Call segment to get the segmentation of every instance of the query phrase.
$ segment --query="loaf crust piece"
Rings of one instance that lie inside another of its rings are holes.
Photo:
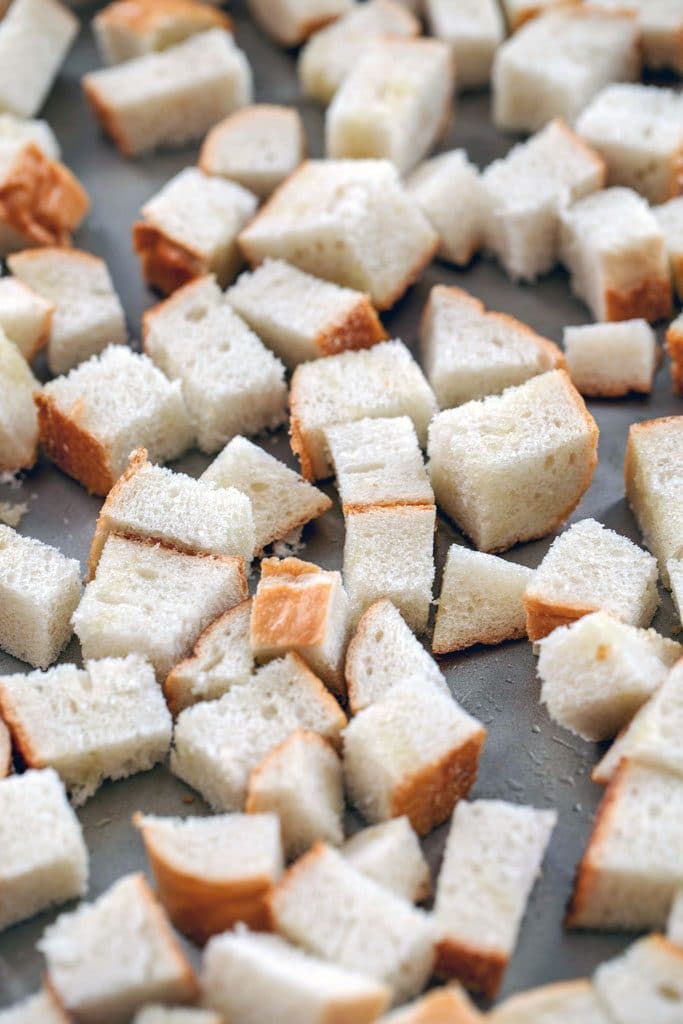
[[[667,330],[666,337],[666,347],[671,359],[671,371],[674,389],[679,394],[683,394],[683,313],[673,321]]]

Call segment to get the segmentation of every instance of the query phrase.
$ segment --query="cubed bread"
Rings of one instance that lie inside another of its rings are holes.
[[[183,1007],[172,1007],[157,1005],[150,1005],[139,1011],[133,1019],[132,1024],[224,1024],[224,1018],[208,1010]]]
[[[288,860],[293,860],[306,852],[319,839],[338,847],[344,839],[343,819],[344,805],[343,775],[341,763],[335,749],[317,733],[299,729],[265,756],[252,771],[249,780],[245,811],[256,814],[275,813],[280,820],[284,853]]]
[[[608,1017],[604,1006],[591,982],[584,978],[566,982],[556,982],[513,995],[502,1002],[489,1014],[490,1024],[613,1024],[612,1019]]]
[[[676,1024],[683,1007],[683,950],[661,935],[653,934],[634,943],[621,955],[600,965],[594,975],[594,985],[599,996],[615,1024],[639,1024],[643,1021],[648,1021],[652,1024]]]
[[[0,780],[0,931],[49,907],[82,896],[87,888],[88,874],[88,853],[79,822],[68,803],[62,782],[53,770],[29,771]]]
[[[283,46],[290,47],[297,46],[318,30],[351,10],[353,5],[353,0],[248,0],[248,7],[252,16],[266,33]]]
[[[73,665],[58,665],[48,671],[0,676],[0,713],[11,730],[16,748],[27,766],[33,768],[51,767],[59,774],[75,807],[86,802],[106,779],[119,779],[150,769],[165,758],[170,746],[172,727],[171,718],[150,664],[139,655],[88,662],[82,671]]]
[[[652,389],[654,377],[660,357],[656,334],[643,318],[612,323],[604,323],[564,327],[564,346],[568,370],[575,385],[582,395],[590,397],[614,398],[626,396],[632,391],[648,395]]]
[[[677,393],[683,393],[683,314],[680,314],[669,326],[666,333],[666,348],[671,359],[671,372],[674,388]]]
[[[383,310],[393,306],[420,274],[438,249],[438,237],[414,200],[405,190],[395,167],[388,160],[307,160],[276,192],[239,236],[240,247],[253,267],[268,258],[281,258],[308,272],[369,295],[376,308]],[[387,253],[386,240],[388,233],[391,237],[391,251]]]
[[[179,382],[170,382],[149,358],[118,345],[109,347],[98,357],[94,356],[64,376],[50,381],[35,396],[38,413],[41,444],[49,457],[62,470],[81,482],[91,493],[106,495],[126,468],[130,452],[137,447],[145,447],[152,462],[163,462],[179,457],[192,444],[193,434]]]
[[[683,197],[676,197],[661,205],[654,208],[653,212],[663,233],[669,258],[673,283],[679,299],[683,299]]]
[[[494,55],[505,36],[505,26],[497,0],[461,0],[456,5],[447,0],[426,0],[425,5],[426,18],[432,34],[450,45],[455,59],[458,89],[462,90],[484,86],[489,83]]]
[[[0,326],[7,336],[17,347],[26,360],[30,361],[48,342],[55,305],[15,278],[7,276],[0,279]]]
[[[47,983],[67,1013],[85,1024],[118,1024],[129,1019],[144,1005],[151,1002],[192,1002],[196,998],[198,987],[193,970],[173,932],[165,914],[142,874],[130,874],[122,877],[92,903],[83,903],[75,911],[62,914],[45,931],[37,946],[47,960]]]
[[[680,74],[683,70],[683,14],[679,0],[591,0],[594,6],[611,10],[629,11],[636,17],[640,34],[640,44],[646,66],[652,69],[670,69]]]
[[[59,160],[61,156],[61,148],[54,132],[49,123],[42,119],[28,119],[9,113],[1,113],[0,118],[0,140],[17,143],[17,147],[28,141],[35,143],[47,157],[53,160]]]
[[[530,893],[539,874],[548,843],[557,821],[556,812],[494,800],[478,800],[471,803],[460,802],[454,812],[436,890],[434,913],[439,933],[437,952],[437,973],[459,979],[467,988],[482,992],[489,999],[496,995],[513,952]]]
[[[406,181],[406,189],[416,202],[441,240],[436,256],[447,262],[462,266],[467,265],[483,243],[485,196],[478,168],[469,161],[466,150],[458,149],[444,153],[425,161],[416,168]]]
[[[98,12],[92,20],[92,27],[97,47],[103,63],[113,65],[139,57],[147,53],[164,50],[198,33],[219,27],[230,32],[232,23],[228,15],[205,3],[199,3],[194,0],[136,0],[132,3],[121,0],[114,0]]]
[[[266,897],[282,874],[284,865],[279,820],[274,814],[233,814],[183,818],[148,815],[137,812],[132,823],[140,831],[154,879],[158,897],[175,928],[201,946],[213,935],[229,930],[239,921],[259,931],[267,926]]]
[[[371,1024],[388,1004],[390,996],[387,987],[360,973],[353,972],[312,956],[275,936],[255,935],[239,931],[213,938],[206,949],[201,980],[203,1003],[224,1013],[231,1024],[263,1024],[267,1021],[276,1021],[280,1024],[317,1024],[324,1021],[347,1021],[356,1024]]]
[[[124,344],[128,339],[123,309],[104,261],[84,251],[48,247],[12,254],[6,262],[13,276],[53,306],[47,353],[48,365],[54,375],[65,373],[84,360],[99,353],[110,344]]]
[[[10,1008],[0,1011],[0,1024],[69,1024],[69,1019],[63,1011],[53,995],[48,990],[44,989]]]
[[[0,26],[0,108],[21,117],[33,117],[42,106],[66,55],[79,30],[79,21],[68,8],[57,0],[13,0]]]
[[[132,233],[133,247],[140,261],[143,277],[149,285],[166,294],[206,274],[214,274],[222,288],[231,282],[243,263],[237,244],[237,235],[256,211],[257,199],[251,192],[234,182],[206,174],[197,167],[189,167],[180,171],[157,193],[142,206],[140,219],[134,223]]]
[[[150,541],[109,535],[102,550],[95,578],[88,583],[81,601],[73,616],[74,629],[80,640],[84,658],[122,657],[130,653],[142,654],[153,664],[158,680],[163,680],[177,663],[188,655],[202,632],[219,615],[244,600],[248,594],[243,558],[190,554]]]
[[[567,0],[500,0],[510,33],[514,32],[527,21],[544,13],[552,7],[567,3]]]
[[[14,473],[32,467],[36,461],[38,441],[38,418],[33,396],[40,386],[24,357],[0,327],[0,472]]]
[[[256,434],[280,426],[286,417],[287,392],[284,366],[232,309],[212,276],[204,276],[182,288],[169,299],[147,311],[143,319],[143,340],[145,351],[171,380],[179,381],[200,448],[210,454],[217,452],[238,434]]]
[[[136,156],[163,146],[180,146],[202,138],[211,127],[223,118],[251,101],[253,88],[251,68],[245,54],[236,46],[232,34],[220,28],[212,28],[184,40],[159,53],[148,53],[115,66],[88,72],[82,80],[85,97],[102,127],[125,156]]]
[[[72,635],[71,616],[79,602],[81,594],[80,564],[75,559],[67,558],[59,550],[36,539],[18,534],[14,529],[0,524],[0,648],[15,657],[27,662],[35,667],[46,668],[54,662]]]
[[[554,370],[478,402],[470,402],[437,415],[429,427],[430,474],[438,505],[472,540],[478,549],[488,552],[502,551],[521,541],[530,540],[551,533],[569,516],[590,484],[597,461],[598,427],[565,370]]]
[[[11,735],[7,726],[4,721],[0,717],[0,779],[4,779],[12,773],[13,767],[13,759]]]
[[[667,939],[683,948],[683,889],[679,889],[672,904],[667,923]]]
[[[422,851],[419,840],[407,817],[399,817],[361,830],[345,842],[341,849],[342,854],[357,870],[410,902],[417,903],[427,899],[431,892],[431,878],[429,866]]]
[[[465,992],[459,985],[455,984],[433,990],[421,998],[381,1018],[380,1024],[439,1024],[443,1021],[447,1024],[480,1024],[484,1019],[484,1015],[478,1011]]]
[[[317,732],[338,748],[346,717],[334,698],[298,655],[289,653],[284,658],[271,662],[257,671],[250,681],[235,687],[218,700],[197,704],[181,712],[176,724],[171,762],[171,770],[189,785],[198,790],[214,811],[241,810],[245,804],[250,773],[267,754],[299,728]]]
[[[274,929],[287,939],[317,956],[353,971],[359,971],[389,987],[395,1004],[421,992],[430,976],[434,962],[435,929],[430,917],[353,867],[340,853],[323,843],[318,844],[286,872],[269,899]]]

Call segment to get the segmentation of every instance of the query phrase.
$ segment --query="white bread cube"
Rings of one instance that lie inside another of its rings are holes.
[[[439,236],[440,242],[437,255],[440,259],[462,266],[467,265],[482,245],[485,204],[485,195],[478,169],[469,160],[465,150],[457,149],[426,160],[415,169],[406,181],[406,188]]]
[[[0,780],[0,931],[49,907],[83,895],[87,887],[88,873],[88,853],[79,822],[68,803],[62,782],[53,770],[29,771]]]
[[[677,393],[683,393],[683,314],[681,314],[671,323],[666,333],[666,348],[671,358],[671,372],[674,388]]]
[[[266,260],[253,271],[243,273],[226,294],[226,298],[236,311],[290,369],[302,362],[352,349],[367,348],[388,337],[367,295],[308,274],[281,260]]]
[[[657,587],[658,577],[656,559],[631,541],[590,518],[575,523],[565,532],[556,538],[531,579],[524,595],[528,636],[534,642],[558,628],[597,610],[606,610],[630,625],[648,627],[659,605]]]
[[[644,394],[651,392],[660,354],[655,333],[643,318],[618,322],[564,327],[564,346],[568,370],[576,387],[583,396],[612,398],[623,397],[633,391]]]
[[[184,40],[159,53],[148,53],[115,66],[88,72],[82,80],[85,97],[101,125],[124,155],[136,156],[163,146],[180,146],[202,138],[211,127],[236,109],[250,103],[252,96],[252,73],[247,57],[235,44],[233,36],[222,28],[212,28]]]
[[[299,456],[304,477],[313,480],[329,476],[332,468],[325,438],[326,428],[367,418],[385,418],[409,416],[413,423],[420,444],[424,445],[429,423],[437,409],[436,399],[419,366],[401,340],[393,340],[377,345],[367,351],[349,352],[299,365],[293,374],[290,391],[291,443],[293,451]]]
[[[143,654],[153,665],[158,679],[163,680],[174,665],[187,656],[203,630],[220,614],[244,600],[247,595],[244,561],[240,558],[184,553],[154,542],[110,535],[103,546],[95,578],[88,583],[81,601],[73,616],[74,629],[80,640],[84,658],[122,657],[130,653]]]
[[[544,13],[552,7],[567,3],[567,0],[501,0],[501,5],[511,34],[527,21]]]
[[[51,160],[58,161],[61,157],[61,148],[52,128],[46,120],[38,119],[27,119],[3,112],[0,116],[0,140],[11,142],[15,142],[18,146],[26,142],[33,142]]]
[[[0,327],[17,347],[26,360],[30,361],[48,342],[55,305],[15,278],[7,276],[0,279]]]
[[[0,648],[15,657],[27,662],[35,667],[46,668],[54,662],[72,635],[71,616],[79,602],[81,593],[80,564],[74,559],[65,557],[59,550],[36,539],[22,536],[10,527],[0,524]]]
[[[436,890],[434,913],[440,936],[437,957],[437,971],[442,975],[459,978],[467,988],[479,991],[491,999],[497,993],[515,946],[529,896],[536,880],[553,830],[557,822],[557,812],[512,804],[497,800],[478,800],[471,803],[460,802],[454,812]]]
[[[653,212],[664,235],[666,247],[668,252],[673,283],[679,299],[683,299],[683,196],[678,196],[665,203],[654,208]]]
[[[432,35],[448,43],[451,47],[455,60],[458,88],[462,90],[484,86],[489,83],[494,55],[505,36],[504,22],[497,0],[459,0],[458,4],[449,0],[426,0],[425,5],[426,18]]]
[[[13,760],[11,735],[7,726],[4,721],[0,718],[0,780],[11,774],[13,770]]]
[[[273,814],[255,815],[234,814],[184,818],[138,814],[133,815],[133,824],[140,831],[160,902],[178,930],[201,946],[213,935],[226,931],[239,922],[260,930],[267,927],[266,898],[281,875],[284,867],[279,819]]]
[[[419,993],[429,978],[434,962],[435,928],[429,916],[355,869],[340,853],[323,843],[319,843],[284,874],[269,900],[274,928],[281,935],[312,953],[352,971],[360,971],[390,988],[395,1004]]]
[[[280,1024],[320,1024],[333,1021],[367,1024],[375,1020],[389,1002],[390,994],[385,986],[363,975],[313,957],[273,935],[258,935],[240,931],[216,937],[210,942],[205,953],[201,981],[203,1003],[220,1011],[231,1024],[263,1024],[267,1021],[276,1021]]]
[[[344,800],[342,765],[333,747],[317,733],[299,729],[286,740],[267,754],[252,771],[249,780],[246,803],[246,812],[255,814],[276,813],[280,820],[284,852],[287,860],[294,860],[308,850],[316,841],[321,840],[339,846],[344,838],[343,820]]]
[[[381,1018],[380,1024],[438,1024],[442,1021],[451,1024],[480,1024],[484,1019],[484,1014],[480,1013],[460,986],[456,984],[432,990],[423,997]]]
[[[606,168],[603,159],[574,133],[561,118],[556,118],[527,141],[514,146],[505,157],[494,161],[486,168],[481,179],[484,195],[484,233],[486,245],[496,256],[512,279],[531,281],[554,268],[559,256],[560,234],[560,214],[570,203],[602,188],[606,178]]]
[[[83,251],[58,248],[43,248],[12,254],[6,262],[14,276],[54,306],[47,349],[48,366],[53,375],[64,374],[84,360],[99,353],[110,344],[126,344],[127,333],[123,309],[104,261]]]
[[[602,87],[613,81],[633,81],[639,77],[640,67],[639,32],[635,17],[623,12],[605,12],[590,6],[570,5],[531,20],[500,46],[494,59],[492,77],[494,122],[503,130],[536,132],[554,117],[560,116],[570,123]]]
[[[411,902],[417,903],[427,899],[431,891],[431,879],[429,867],[421,848],[419,840],[407,817],[400,817],[361,830],[345,842],[341,849],[342,854],[357,869],[369,878],[386,887],[396,894]]]
[[[683,72],[683,12],[681,8],[680,0],[591,0],[594,6],[610,10],[630,11],[636,17],[641,37],[640,42],[646,67],[654,69],[669,68],[679,73]]]
[[[489,1015],[490,1024],[614,1024],[612,1018],[608,1018],[604,1005],[590,981],[582,979],[565,982],[557,982],[519,993],[503,1001]]]
[[[45,931],[37,946],[47,960],[47,983],[67,1013],[85,1024],[123,1024],[148,1002],[193,1002],[198,988],[193,970],[172,930],[164,913],[143,875],[130,874],[122,877],[92,903],[83,903],[75,911],[62,914]]]
[[[438,237],[414,200],[402,186],[397,170],[388,160],[308,160],[276,192],[239,236],[240,245],[246,258],[254,266],[270,257],[283,259],[310,273],[367,294],[378,310],[390,309],[419,276],[438,248]],[[391,236],[391,251],[387,253],[386,240],[389,232]]]
[[[445,654],[479,644],[495,645],[504,641],[527,637],[526,616],[523,601],[524,592],[533,574],[530,568],[454,544],[448,550],[437,608],[432,647],[436,654]]]
[[[239,435],[234,437],[199,478],[220,488],[236,489],[243,492],[251,501],[255,532],[254,553],[260,556],[269,545],[300,532],[305,524],[327,512],[332,506],[332,501],[321,491],[314,487],[288,466],[245,438]]]
[[[683,950],[660,935],[652,934],[636,942],[627,949],[625,953],[599,966],[594,975],[594,984],[601,1001],[616,1024],[639,1024],[645,1020],[653,1024],[676,1024],[679,1019],[683,1002]]]
[[[344,765],[347,794],[367,822],[376,823],[406,814],[415,830],[422,836],[449,818],[457,801],[467,796],[476,778],[480,753],[487,731],[451,697],[410,679],[395,685],[384,699],[376,702],[352,718],[344,734]]]
[[[217,701],[204,702],[183,710],[176,723],[170,770],[199,792],[214,811],[241,810],[245,804],[250,772],[269,752],[299,728],[315,731],[338,747],[346,718],[334,698],[298,655],[289,653],[284,658],[271,662],[257,671],[249,682],[233,688]]]
[[[653,630],[642,630],[626,624],[603,611],[586,615],[570,625],[556,629],[541,641],[538,673],[542,681],[541,697],[552,719],[564,727],[590,741],[609,739],[628,723],[635,713],[665,680],[670,668],[681,655],[681,645],[661,636]]]
[[[558,528],[577,505],[591,481],[597,460],[598,427],[565,370],[554,370],[478,402],[470,402],[437,415],[429,426],[429,471],[439,508],[454,520],[480,550],[491,552],[504,550],[519,542],[543,536]]]
[[[133,224],[133,247],[139,258],[143,275],[148,284],[166,294],[195,279],[213,272],[222,288],[231,282],[243,263],[237,244],[238,233],[256,212],[257,200],[253,194],[234,182],[207,175],[197,167],[188,167],[178,173],[141,208],[141,219]]]
[[[370,44],[344,79],[326,112],[325,127],[326,155],[332,159],[369,158],[390,160],[403,175],[428,154],[445,128],[450,114],[455,83],[454,63],[449,45],[437,39],[384,37]]]
[[[38,439],[38,416],[32,395],[41,388],[28,364],[14,343],[10,341],[0,326],[0,472],[15,473],[22,469],[30,468],[36,463]]]
[[[680,889],[676,895],[672,904],[667,923],[667,939],[683,948],[683,889]]]
[[[283,46],[290,47],[297,46],[318,30],[351,10],[353,6],[353,0],[248,0],[248,7],[252,16],[268,35]]]
[[[69,1024],[69,1019],[63,1011],[51,993],[47,990],[41,990],[36,994],[28,998],[8,1009],[0,1010],[0,1024]]]
[[[13,0],[0,26],[0,108],[22,117],[32,118],[43,105],[66,55],[79,29],[78,19],[59,0]]]
[[[36,394],[41,443],[47,454],[62,470],[81,482],[92,493],[106,495],[126,468],[130,452],[137,447],[145,447],[152,462],[163,462],[179,457],[192,444],[193,434],[179,382],[171,382],[147,357],[134,353],[125,346],[109,346],[99,357],[94,356],[63,377],[53,379]]]
[[[230,31],[233,25],[229,16],[205,3],[198,3],[194,0],[138,0],[132,5],[121,0],[114,0],[98,12],[92,20],[92,27],[98,51],[103,62],[108,65],[115,65],[152,52],[160,51],[177,44],[191,36],[217,27]]]
[[[133,1019],[132,1024],[224,1024],[223,1018],[209,1010],[185,1008],[181,1007],[166,1007],[159,1005],[150,1005],[139,1011]]]

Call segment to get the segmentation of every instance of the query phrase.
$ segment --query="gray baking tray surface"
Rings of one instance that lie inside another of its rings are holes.
[[[515,954],[505,979],[502,995],[546,982],[590,974],[598,963],[625,948],[631,936],[564,932],[562,919],[576,864],[584,847],[601,790],[590,782],[590,771],[603,748],[582,742],[552,723],[541,706],[531,645],[521,641],[490,649],[478,648],[442,661],[453,695],[489,729],[474,795],[558,809],[559,819],[540,879],[532,895]],[[105,258],[125,307],[134,347],[138,346],[140,316],[157,298],[144,287],[130,243],[130,228],[142,203],[184,166],[196,162],[197,148],[126,161],[99,131],[81,95],[80,77],[99,64],[85,13],[83,28],[44,110],[62,145],[64,159],[86,185],[94,206],[74,244]],[[162,767],[122,782],[106,784],[79,812],[92,860],[88,898],[94,898],[122,874],[147,868],[141,844],[129,821],[134,810],[182,815],[208,813],[200,798]],[[415,351],[419,316],[434,283],[460,285],[482,299],[491,309],[509,312],[557,342],[565,325],[589,321],[586,309],[571,296],[566,275],[560,270],[531,287],[513,285],[496,264],[479,258],[463,273],[435,262],[405,298],[384,319],[391,336],[402,338]],[[672,395],[668,366],[659,370],[651,397],[588,404],[600,426],[599,463],[593,484],[571,520],[591,516],[640,543],[635,522],[624,500],[622,468],[629,423],[683,412],[683,402]],[[20,531],[42,539],[85,564],[100,500],[87,495],[82,487],[43,460],[16,487],[0,486],[0,500],[27,501],[29,508]],[[248,21],[241,3],[232,4],[237,40],[253,64],[257,100],[298,105],[304,117],[310,155],[323,156],[323,111],[299,98],[294,55],[275,47]],[[37,989],[45,966],[34,945],[57,912],[43,914],[0,934],[0,1007],[11,1003]],[[456,117],[440,148],[464,147],[480,167],[505,154],[515,140],[498,133],[491,125],[489,95],[482,93],[458,97]],[[303,557],[329,568],[341,568],[343,531],[340,509],[336,507],[306,530]],[[514,548],[504,557],[535,568],[552,538]],[[462,539],[446,521],[440,519],[437,542],[437,588],[447,546]],[[446,833],[444,826],[426,838],[425,847],[436,878]],[[665,593],[653,626],[670,636],[676,625],[669,596]],[[295,466],[284,431],[263,443],[268,450]],[[193,451],[174,467],[197,476],[210,460]],[[28,666],[0,653],[0,673],[26,671]],[[60,660],[77,661],[81,655],[74,639]]]

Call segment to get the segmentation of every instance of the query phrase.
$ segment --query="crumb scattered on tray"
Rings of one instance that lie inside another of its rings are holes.
[[[0,502],[0,521],[9,526],[15,528],[20,524],[21,520],[28,510],[28,505],[25,503]]]

